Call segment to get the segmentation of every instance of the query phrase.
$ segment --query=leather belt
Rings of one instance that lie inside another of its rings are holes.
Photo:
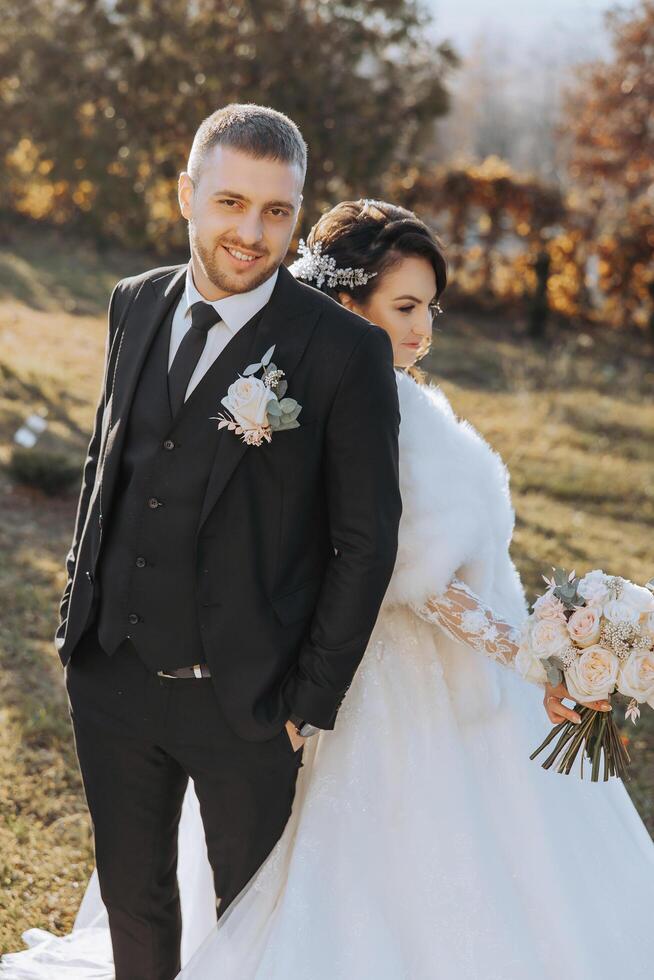
[[[206,678],[211,676],[209,665],[205,663],[182,667],[169,671],[158,670],[157,675],[161,677],[180,679]]]

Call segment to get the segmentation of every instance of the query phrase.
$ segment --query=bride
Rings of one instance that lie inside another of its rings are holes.
[[[403,509],[396,567],[365,655],[341,707],[336,728],[305,739],[292,814],[283,834],[263,865],[216,924],[214,892],[196,799],[190,783],[182,814],[178,871],[183,917],[182,980],[524,980],[552,980],[561,976],[605,980],[619,973],[634,980],[651,976],[653,958],[654,846],[621,781],[595,784],[545,771],[528,754],[544,736],[543,688],[523,681],[515,667],[520,626],[526,615],[524,592],[508,551],[514,523],[506,469],[496,453],[467,422],[458,420],[441,390],[424,382],[414,364],[430,343],[432,312],[446,284],[446,266],[439,240],[412,213],[381,201],[343,202],[320,218],[291,271],[386,329],[393,342],[401,412],[400,469]],[[3,957],[2,980],[108,980],[113,974],[108,927],[94,872],[70,935],[58,938],[38,929],[24,933],[29,949]],[[552,722],[575,714],[549,689],[545,701]],[[362,285],[350,285],[356,269],[364,271]]]

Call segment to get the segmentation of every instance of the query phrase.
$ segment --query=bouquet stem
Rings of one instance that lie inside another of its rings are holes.
[[[545,739],[531,755],[530,759],[534,759],[559,735],[556,745],[542,764],[543,769],[550,769],[556,762],[556,772],[570,774],[580,750],[582,750],[581,771],[582,779],[584,755],[591,763],[591,782],[599,781],[601,764],[603,759],[603,778],[606,782],[610,775],[616,775],[623,779],[628,779],[629,756],[623,744],[611,713],[597,710],[575,703],[575,709],[581,718],[581,723],[563,722],[555,726]]]

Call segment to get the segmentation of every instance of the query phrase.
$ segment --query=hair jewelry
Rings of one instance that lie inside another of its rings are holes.
[[[289,271],[297,278],[310,282],[315,279],[315,284],[318,289],[327,279],[327,285],[331,288],[341,285],[352,288],[366,284],[369,279],[377,275],[376,271],[368,273],[361,267],[355,268],[337,268],[335,257],[322,254],[323,243],[319,240],[311,247],[306,244],[304,239],[300,239],[298,246],[298,253],[302,256],[289,266]]]

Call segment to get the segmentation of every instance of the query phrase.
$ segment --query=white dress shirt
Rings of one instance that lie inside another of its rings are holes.
[[[168,364],[169,371],[183,337],[191,325],[191,306],[198,301],[206,302],[213,306],[222,319],[208,330],[205,346],[189,382],[185,396],[185,401],[214,361],[219,355],[232,337],[242,327],[268,302],[273,291],[278,275],[278,269],[267,279],[257,287],[247,292],[235,294],[215,301],[206,300],[198,290],[194,283],[190,260],[186,270],[185,288],[174,313],[171,331]]]

